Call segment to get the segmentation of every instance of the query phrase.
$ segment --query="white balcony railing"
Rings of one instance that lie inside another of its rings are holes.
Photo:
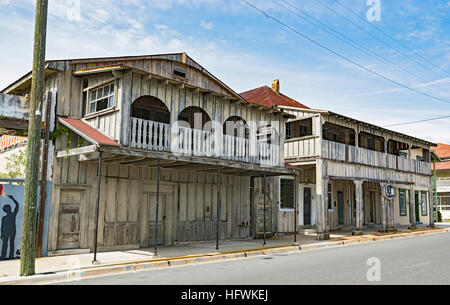
[[[429,175],[431,174],[431,170],[430,163],[384,153],[370,150],[353,146],[325,140],[322,140],[322,150],[321,157],[327,159],[360,164],[397,170],[417,173]]]
[[[206,131],[177,126],[146,120],[136,118],[132,118],[131,133],[131,147],[134,148],[169,152],[180,155],[187,156],[193,156],[217,158],[233,161],[257,164],[268,166],[280,166],[280,150],[278,145],[257,141],[255,140],[253,146],[248,139],[231,136],[220,133],[212,133]]]

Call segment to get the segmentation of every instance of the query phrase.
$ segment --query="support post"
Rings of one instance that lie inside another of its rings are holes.
[[[411,225],[411,229],[413,230],[417,228],[416,220],[415,199],[415,191],[413,186],[412,185],[409,191],[410,209],[410,217],[411,217],[410,221]]]
[[[317,209],[317,240],[326,240],[330,239],[328,219],[328,182],[326,166],[326,161],[322,159],[318,159],[316,167],[316,187]]]
[[[437,222],[439,221],[438,212],[438,202],[437,183],[437,176],[436,165],[436,161],[437,160],[433,159],[433,193],[434,197],[433,204],[434,218],[435,222]]]
[[[355,207],[356,209],[355,230],[352,235],[362,235],[363,233],[363,180],[353,180],[353,181],[355,185]]]
[[[41,137],[41,115],[39,107],[43,99],[43,92],[45,80],[45,60],[48,0],[37,0],[36,5],[35,30],[34,37],[33,65],[31,91],[31,95],[29,113],[29,128],[28,151],[24,192],[22,233],[21,246],[20,276],[31,276],[35,274],[36,242],[36,229],[37,225],[36,221],[38,184]]]
[[[161,168],[160,159],[158,159],[157,175],[157,193],[156,202],[155,229],[154,244],[155,242],[155,251],[154,256],[158,256],[158,233],[159,213],[159,204],[160,188],[160,184]]]
[[[219,236],[220,224],[221,204],[221,168],[219,165],[217,171],[217,204],[216,230],[216,250],[219,250]]]
[[[297,197],[297,175],[295,175],[294,178],[294,243],[297,243],[297,206],[298,202]]]
[[[389,204],[386,198],[383,194],[386,186],[386,184],[382,183],[380,183],[381,191],[381,211],[382,227],[382,231],[385,232],[388,230],[389,214]]]
[[[264,219],[263,224],[264,222],[263,228],[264,226],[263,239],[263,244],[265,247],[266,243],[266,218],[267,214],[266,205],[266,184],[267,174],[264,171],[263,193],[264,199]]]
[[[97,192],[96,213],[96,225],[94,237],[94,255],[93,264],[94,264],[98,263],[97,258],[98,239],[99,221],[99,210],[100,204],[101,184],[101,172],[102,164],[103,152],[101,151],[100,150],[99,155],[98,171]]]
[[[45,211],[45,207],[47,196],[47,174],[48,160],[49,148],[50,128],[50,124],[52,97],[53,92],[49,91],[46,96],[46,106],[45,127],[43,144],[42,155],[41,179],[40,188],[40,200],[38,216],[37,236],[37,240],[36,257],[42,257],[43,240],[44,230],[43,231],[44,223]]]

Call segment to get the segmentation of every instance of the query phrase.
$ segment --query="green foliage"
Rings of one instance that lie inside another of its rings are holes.
[[[437,222],[442,222],[442,215],[441,211],[438,211],[437,215],[438,213],[438,217]]]
[[[5,158],[7,161],[6,170],[8,171],[0,173],[0,178],[24,178],[25,176],[25,170],[27,159],[27,152],[28,148],[27,146],[24,150],[20,150],[16,153],[11,155],[11,156]]]

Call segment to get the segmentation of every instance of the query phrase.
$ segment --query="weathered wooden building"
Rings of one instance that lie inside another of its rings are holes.
[[[55,101],[51,108],[56,120],[50,154],[52,193],[48,245],[48,249],[56,254],[69,249],[76,251],[93,251],[97,239],[100,250],[141,248],[153,245],[157,235],[157,244],[170,245],[182,242],[214,240],[218,223],[220,238],[251,238],[260,231],[264,221],[261,190],[253,188],[253,177],[280,175],[292,175],[295,171],[284,166],[284,138],[287,119],[292,116],[284,111],[248,102],[184,53],[163,55],[47,61],[46,70],[46,91],[52,93]],[[31,73],[2,90],[3,94],[25,96],[30,91]],[[233,123],[235,127],[229,132],[227,123]]]
[[[296,116],[286,124],[286,140],[284,144],[284,155],[285,161],[300,169],[298,189],[298,222],[300,230],[311,230],[317,231],[319,239],[328,239],[330,230],[352,228],[359,235],[364,228],[378,228],[387,230],[402,226],[414,227],[418,224],[433,225],[432,180],[430,165],[431,158],[430,147],[435,144],[329,111],[311,109],[281,94],[278,79],[271,88],[262,87],[240,94],[247,100],[256,104],[272,106]],[[290,177],[276,177],[271,184],[277,185],[272,195],[276,214],[272,228],[274,233],[287,233],[292,231],[294,220],[294,180]]]

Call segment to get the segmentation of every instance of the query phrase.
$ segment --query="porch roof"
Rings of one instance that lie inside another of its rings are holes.
[[[190,170],[204,172],[208,172],[215,171],[220,165],[224,174],[237,174],[247,176],[261,176],[265,175],[270,176],[295,175],[299,169],[289,165],[281,166],[268,166],[257,164],[200,156],[191,156],[174,154],[170,152],[141,149],[137,149],[123,146],[82,120],[78,119],[59,117],[59,122],[67,127],[73,132],[77,134],[94,145],[81,147],[57,152],[56,157],[61,158],[77,156],[80,162],[94,162],[99,160],[101,151],[103,153],[102,162],[110,164],[127,165],[131,165],[147,167],[155,167],[159,158],[163,168]]]

